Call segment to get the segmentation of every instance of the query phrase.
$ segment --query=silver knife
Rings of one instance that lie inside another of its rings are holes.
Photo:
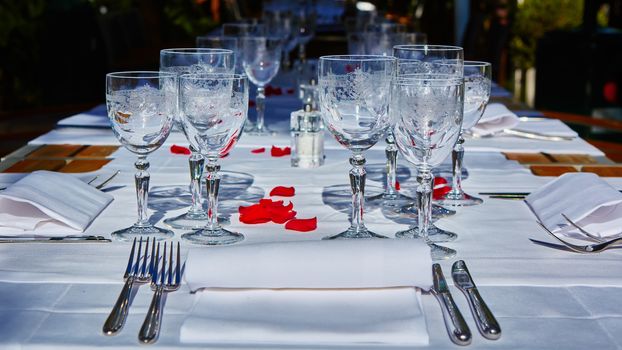
[[[496,319],[482,298],[477,289],[467,268],[466,264],[462,259],[454,263],[452,267],[452,276],[455,286],[463,292],[468,301],[477,326],[481,334],[486,338],[492,340],[500,339],[501,333],[501,329]]]
[[[433,277],[433,285],[431,292],[437,299],[441,307],[446,328],[450,338],[455,344],[465,346],[471,344],[471,332],[462,315],[455,303],[452,297],[446,282],[440,265],[436,263],[432,265]]]
[[[90,236],[67,236],[53,237],[31,236],[0,236],[0,243],[108,243],[112,241],[102,236],[88,235]]]

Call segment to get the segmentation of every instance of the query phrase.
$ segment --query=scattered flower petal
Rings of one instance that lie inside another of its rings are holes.
[[[281,148],[273,145],[271,149],[271,156],[276,157],[280,157],[291,154],[291,149],[289,146]]]
[[[257,154],[262,153],[264,153],[266,149],[264,148],[266,147],[263,147],[259,148],[253,149],[252,148],[251,153]]]
[[[395,185],[395,190],[399,191],[400,189],[400,185],[399,181],[396,180]]]
[[[317,227],[317,216],[309,219],[293,219],[289,221],[285,224],[285,229],[303,232],[314,231]]]
[[[295,189],[296,188],[292,187],[276,186],[278,187],[275,187],[271,190],[269,196],[274,196],[291,197],[295,195]]]
[[[172,145],[170,148],[171,153],[175,154],[190,155],[191,153],[190,149],[186,147],[177,145]]]

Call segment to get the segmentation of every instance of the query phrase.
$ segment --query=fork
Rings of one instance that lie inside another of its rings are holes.
[[[117,171],[107,178],[102,182],[96,186],[94,186],[96,189],[100,190],[117,176],[120,172],[120,170],[117,170]],[[96,175],[92,180],[88,182],[89,185],[97,179],[99,175]]]
[[[168,270],[166,270],[167,260],[167,242],[164,243],[163,253],[160,260],[160,244],[158,241],[156,255],[158,258],[151,260],[151,287],[154,292],[152,301],[143,324],[139,332],[139,340],[145,344],[151,344],[157,341],[161,327],[162,313],[162,297],[164,293],[172,292],[178,290],[180,286],[181,276],[180,244],[177,241],[176,264],[175,271],[173,271],[173,243],[171,242],[170,247],[168,265]],[[161,269],[158,276],[158,270],[161,259]]]
[[[141,236],[139,243],[137,255],[135,261],[134,259],[136,244],[136,238],[134,239],[131,250],[128,262],[124,276],[125,282],[124,286],[114,306],[104,324],[103,329],[104,334],[109,335],[114,335],[122,329],[125,323],[128,314],[132,292],[134,284],[138,284],[147,283],[150,279],[150,270],[147,270],[147,259],[149,247],[149,237],[147,239],[142,257],[142,266],[140,266],[141,252],[143,241]],[[155,240],[153,240],[152,247],[151,260],[154,260],[153,247],[155,247]]]
[[[622,243],[622,237],[614,239],[600,243],[588,245],[578,245],[572,244],[558,237],[552,232],[544,226],[544,224],[537,220],[537,222],[540,226],[553,237],[573,251],[580,253],[598,253],[611,248],[615,247],[618,243]]]

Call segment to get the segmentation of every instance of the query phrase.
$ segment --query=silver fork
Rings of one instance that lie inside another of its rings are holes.
[[[599,243],[588,245],[578,245],[572,244],[558,237],[552,232],[548,229],[540,221],[536,221],[540,226],[553,237],[567,247],[573,251],[580,253],[598,253],[608,249],[616,246],[620,243],[622,243],[622,237]]]
[[[117,176],[120,172],[120,170],[117,170],[117,171],[107,178],[102,182],[96,186],[93,186],[97,189],[100,190]],[[89,185],[96,179],[99,177],[97,175],[95,178],[88,182]]]
[[[150,279],[150,270],[147,270],[147,259],[149,248],[149,237],[147,239],[142,257],[142,267],[140,263],[143,242],[142,237],[139,239],[138,253],[135,260],[134,258],[136,245],[136,238],[134,239],[124,277],[125,283],[123,288],[114,306],[104,324],[103,329],[104,334],[109,335],[114,335],[122,329],[125,323],[128,314],[132,292],[134,284],[138,284],[147,283]],[[155,239],[152,244],[152,249],[151,258],[153,261],[153,247],[155,247]]]
[[[574,227],[578,229],[578,230],[589,238],[599,243],[603,243],[605,240],[600,237],[589,232],[585,230],[573,221],[567,217],[564,213],[560,213],[565,219],[567,221]]]
[[[168,270],[166,269],[167,261],[167,244],[165,241],[163,252],[160,260],[160,244],[158,241],[157,248],[157,258],[151,260],[151,271],[152,278],[151,287],[154,291],[154,295],[148,312],[139,333],[139,339],[142,343],[151,344],[157,341],[161,327],[162,313],[162,299],[163,293],[173,292],[179,289],[181,280],[181,270],[180,245],[177,241],[176,264],[175,271],[173,271],[173,243],[170,244],[169,258],[168,263]],[[161,269],[158,275],[158,271],[161,259]]]

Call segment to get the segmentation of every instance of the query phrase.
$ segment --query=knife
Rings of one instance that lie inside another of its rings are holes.
[[[52,237],[30,236],[0,236],[0,243],[108,243],[112,240],[99,236],[90,235],[88,236],[70,236]]]
[[[501,330],[499,324],[479,293],[467,268],[466,264],[462,259],[454,263],[452,267],[452,276],[455,286],[463,292],[469,302],[470,308],[479,331],[486,338],[492,340],[496,340],[500,338],[501,334]]]
[[[471,344],[471,332],[462,315],[455,303],[452,297],[444,277],[441,267],[438,263],[432,265],[433,275],[433,286],[430,291],[437,299],[441,308],[445,325],[451,341],[458,345],[465,346]]]

